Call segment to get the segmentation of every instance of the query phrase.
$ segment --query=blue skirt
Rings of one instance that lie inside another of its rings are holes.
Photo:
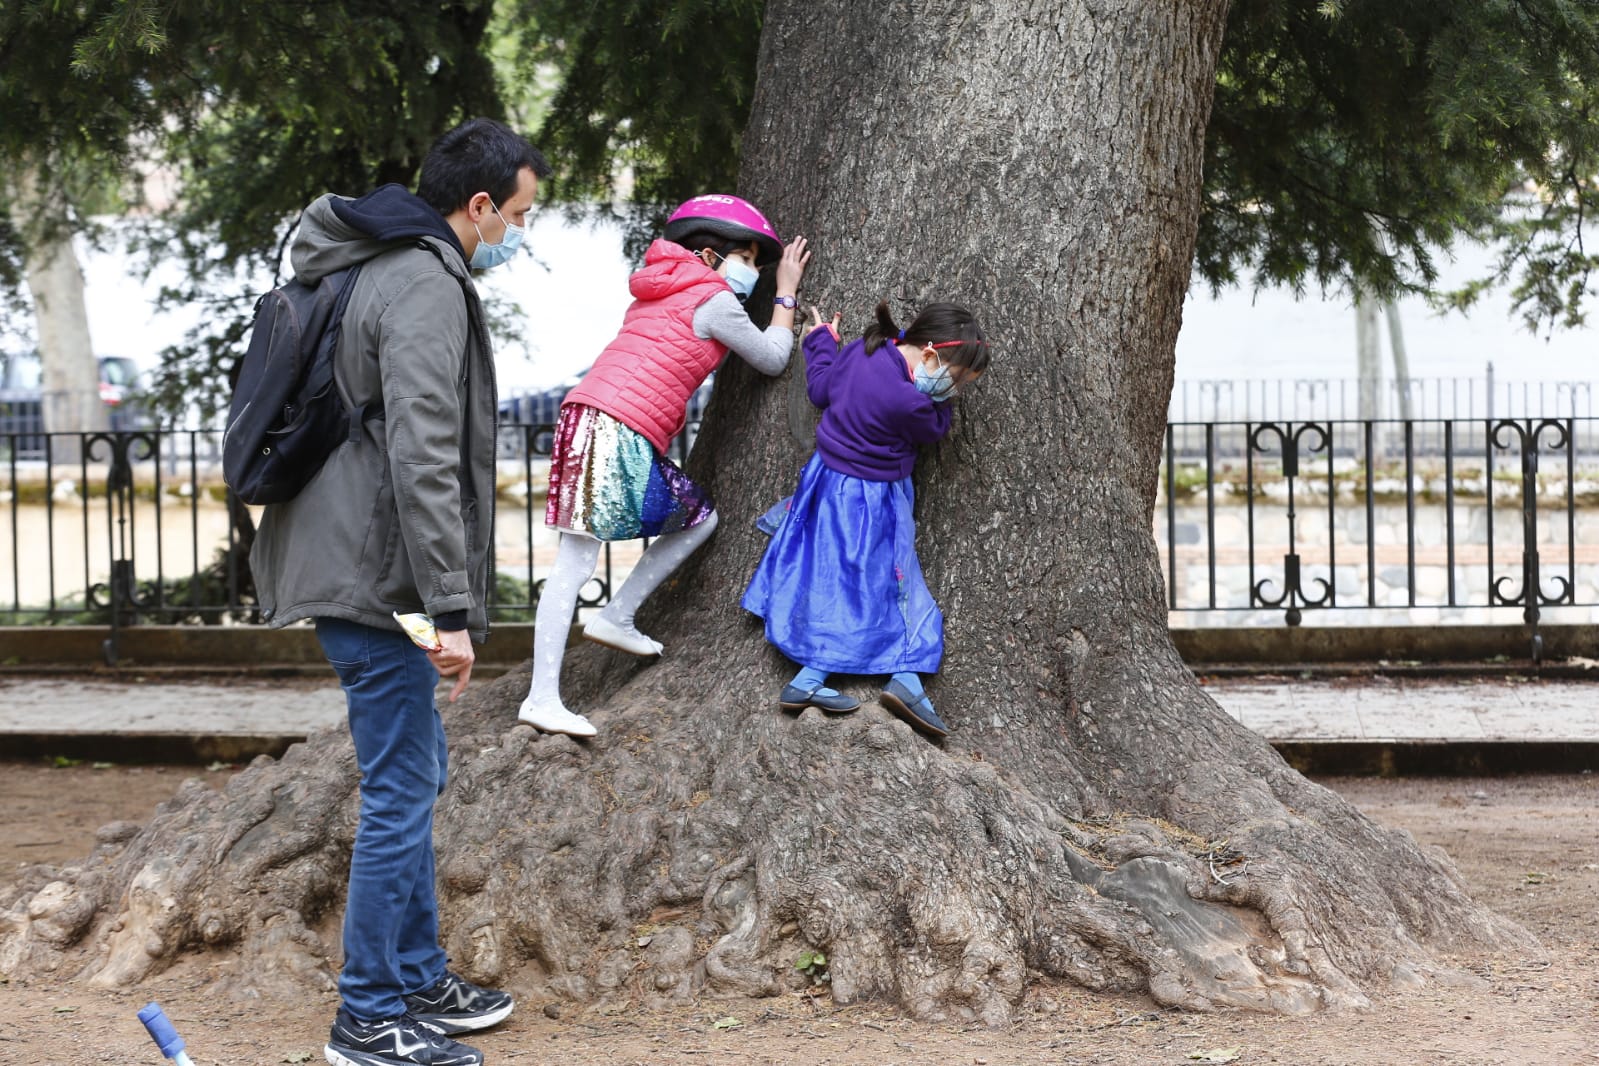
[[[910,477],[890,482],[866,480],[831,470],[814,453],[802,472],[796,493],[769,511],[759,525],[773,536],[742,600],[743,607],[764,619],[766,639],[796,663],[833,672],[876,675],[904,672],[935,673],[943,652],[943,618],[925,583],[914,549],[913,488]]]

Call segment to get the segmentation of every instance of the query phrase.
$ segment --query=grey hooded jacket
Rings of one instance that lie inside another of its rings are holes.
[[[467,627],[479,642],[487,635],[486,599],[495,486],[496,389],[493,360],[480,302],[457,241],[437,212],[393,185],[356,202],[325,196],[307,208],[291,250],[291,264],[300,280],[311,281],[358,262],[364,264],[352,291],[335,355],[335,381],[351,406],[381,404],[384,417],[366,422],[360,438],[338,446],[319,473],[293,500],[265,507],[250,558],[263,615],[274,628],[306,617],[333,616],[381,628],[398,629],[391,612],[466,613]],[[437,223],[438,235],[380,240],[402,228],[360,213],[383,193],[409,213],[422,206]]]

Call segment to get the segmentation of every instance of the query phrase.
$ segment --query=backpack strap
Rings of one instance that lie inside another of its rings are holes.
[[[343,284],[329,320],[331,328],[336,331],[341,330],[348,303],[355,288],[364,263],[358,263],[349,269],[349,273]],[[360,405],[347,410],[347,414],[349,429],[346,441],[354,443],[359,440],[365,422],[373,418],[381,418],[383,414],[381,400],[375,404]]]
[[[384,418],[384,410],[381,401],[373,404],[359,405],[348,411],[348,421],[349,425],[347,441],[353,444],[360,441],[366,421]]]

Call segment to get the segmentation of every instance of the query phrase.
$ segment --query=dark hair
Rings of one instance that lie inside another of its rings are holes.
[[[416,195],[446,216],[464,206],[477,192],[487,192],[497,206],[516,194],[521,169],[531,169],[538,179],[546,179],[554,173],[544,156],[525,139],[501,123],[487,118],[475,118],[460,125],[438,138],[430,148],[422,164]]]
[[[990,357],[988,343],[974,316],[963,308],[951,303],[933,303],[922,308],[910,325],[901,330],[893,320],[888,301],[884,299],[875,308],[875,321],[864,331],[865,350],[869,355],[885,344],[901,342],[916,345],[936,344],[955,341],[960,343],[939,349],[940,360],[952,366],[980,373],[987,369]]]
[[[754,241],[753,237],[748,239],[735,239],[713,233],[707,230],[695,230],[676,238],[675,242],[697,256],[703,249],[709,248],[720,257],[725,257],[729,252],[740,249],[747,249]]]

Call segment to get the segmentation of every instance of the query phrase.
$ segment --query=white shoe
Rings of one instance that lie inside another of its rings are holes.
[[[618,625],[601,614],[591,619],[584,627],[584,637],[591,641],[638,656],[656,656],[662,653],[663,645],[630,626],[625,627]]]
[[[520,721],[527,723],[542,732],[564,734],[576,737],[594,737],[597,733],[595,726],[585,717],[571,712],[559,703],[536,703],[530,695],[520,706],[518,717]]]

